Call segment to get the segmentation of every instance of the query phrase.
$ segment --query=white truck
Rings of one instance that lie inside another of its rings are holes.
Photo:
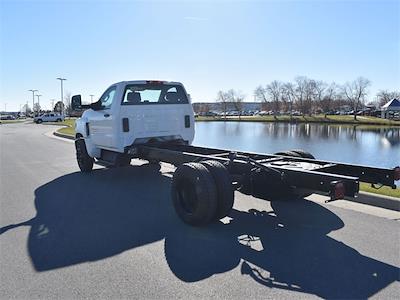
[[[39,124],[43,122],[60,122],[64,121],[64,116],[56,113],[46,113],[39,116],[34,117],[34,122]]]
[[[72,96],[72,109],[87,109],[76,122],[76,136],[75,145],[78,164],[82,172],[91,172],[94,163],[109,167],[129,166],[132,158],[144,159],[150,162],[166,162],[178,166],[172,178],[171,197],[177,214],[184,222],[194,226],[205,225],[228,215],[233,205],[235,189],[262,199],[275,200],[290,197],[303,197],[314,192],[327,193],[332,201],[346,197],[354,197],[359,191],[359,181],[396,188],[395,181],[400,179],[400,167],[388,169],[316,160],[313,155],[302,150],[293,150],[270,154],[239,152],[230,150],[191,146],[194,136],[194,114],[190,100],[182,84],[178,82],[155,81],[144,80],[121,82],[111,85],[104,93],[97,102],[87,105],[82,105],[80,95]]]
[[[79,95],[72,97],[72,105],[76,107],[88,108],[75,123],[76,138],[80,141],[78,146],[85,146],[88,156],[79,156],[78,161],[81,171],[86,172],[92,169],[94,160],[108,166],[119,166],[129,164],[130,157],[127,153],[127,148],[137,144],[160,141],[191,144],[194,137],[194,113],[188,96],[182,84],[177,82],[151,81],[127,81],[113,84],[105,91],[98,101],[86,106],[81,104],[81,99]]]

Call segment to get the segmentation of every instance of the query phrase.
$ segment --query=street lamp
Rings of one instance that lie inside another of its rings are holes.
[[[91,103],[93,103],[93,96],[95,95],[92,94],[90,95],[91,99]]]
[[[67,79],[59,77],[55,79],[60,80],[61,84],[61,101],[62,105],[63,115],[65,115],[65,111],[64,107],[66,107],[62,104],[64,104],[63,101],[63,81],[67,80]]]
[[[34,102],[35,92],[39,90],[30,89],[29,91],[33,92],[32,93],[33,98],[32,99],[32,113],[34,110]]]
[[[38,105],[37,114],[39,117],[40,109],[40,97],[43,95],[36,95],[38,102],[37,100]]]

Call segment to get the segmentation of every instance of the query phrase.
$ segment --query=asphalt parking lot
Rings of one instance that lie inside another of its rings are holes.
[[[0,126],[0,299],[73,298],[246,298],[356,298],[377,297],[391,299],[400,298],[400,240],[399,219],[382,217],[369,208],[370,213],[307,200],[282,202],[267,202],[237,193],[234,209],[228,218],[206,228],[193,228],[184,224],[177,218],[170,202],[169,188],[173,167],[163,164],[161,170],[142,161],[134,161],[131,166],[117,169],[96,168],[91,174],[81,174],[76,163],[73,143],[46,136],[55,127],[31,124],[9,124]]]

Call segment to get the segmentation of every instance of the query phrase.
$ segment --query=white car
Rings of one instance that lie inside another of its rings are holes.
[[[42,115],[34,117],[34,122],[40,124],[38,123],[47,122],[60,122],[64,121],[64,116],[59,114],[53,113],[47,113]]]
[[[72,109],[88,108],[75,123],[77,159],[82,171],[87,172],[92,169],[94,160],[105,165],[121,165],[130,163],[130,157],[127,149],[133,145],[151,142],[176,142],[190,145],[194,138],[194,112],[187,93],[182,84],[178,82],[156,81],[126,81],[113,84],[105,91],[98,101],[89,105],[82,105],[80,95],[72,96]]]

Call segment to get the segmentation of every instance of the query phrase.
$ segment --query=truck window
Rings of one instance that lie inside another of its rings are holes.
[[[165,84],[137,84],[133,85],[128,85],[125,90],[124,95],[122,102],[122,105],[135,105],[158,104],[187,104],[188,100],[186,94],[181,86],[177,85]]]
[[[103,109],[110,109],[115,96],[116,88],[114,85],[113,87],[111,87],[107,90],[106,90],[99,100],[101,102],[102,108]]]

